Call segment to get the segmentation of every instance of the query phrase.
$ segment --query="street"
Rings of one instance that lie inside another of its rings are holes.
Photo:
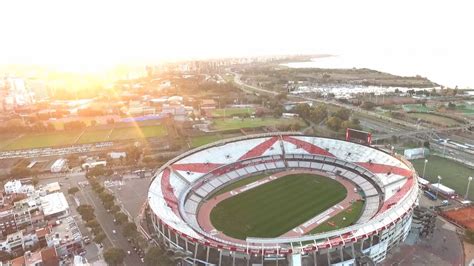
[[[139,256],[133,250],[132,246],[122,234],[122,227],[114,224],[112,214],[108,213],[103,206],[101,201],[90,186],[82,187],[77,182],[88,181],[85,177],[85,172],[78,173],[70,173],[59,175],[55,175],[49,178],[41,178],[38,185],[42,185],[53,182],[59,182],[61,186],[61,190],[65,195],[70,207],[71,216],[73,216],[81,231],[83,237],[88,236],[91,240],[91,244],[85,245],[86,253],[85,257],[88,261],[92,262],[103,258],[102,252],[108,248],[113,247],[117,247],[122,249],[126,252],[131,250],[131,255],[127,255],[124,261],[125,265],[138,265],[142,264]],[[74,186],[78,187],[79,191],[74,197],[82,204],[88,204],[94,207],[94,211],[97,220],[101,225],[106,236],[104,242],[102,251],[93,241],[93,235],[86,227],[80,216],[76,211],[77,205],[73,197],[68,194],[68,189]],[[135,195],[144,195],[143,200],[137,196],[132,200],[125,200],[124,206],[129,210],[136,214],[146,198],[146,194],[149,178],[141,179],[141,187],[136,185],[128,186],[137,189]],[[117,201],[117,205],[122,204]],[[112,230],[116,231],[115,235]]]

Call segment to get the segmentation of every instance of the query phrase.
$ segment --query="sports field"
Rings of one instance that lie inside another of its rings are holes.
[[[201,146],[217,141],[221,139],[222,138],[218,135],[205,135],[203,136],[198,136],[190,138],[190,144],[191,148],[195,148]]]
[[[407,113],[408,116],[413,118],[420,119],[427,122],[437,124],[448,127],[451,126],[455,126],[460,124],[459,122],[451,118],[438,115],[429,113]]]
[[[298,226],[346,198],[347,192],[344,186],[336,181],[326,177],[310,174],[297,174],[285,176],[273,181],[242,193],[221,202],[211,211],[211,222],[216,229],[231,237],[240,239],[244,239],[248,236],[259,237],[276,237],[285,233]]]
[[[309,232],[308,234],[313,234],[331,231],[350,226],[350,225],[354,223],[359,219],[361,214],[362,214],[364,203],[363,201],[355,201],[351,206],[351,207],[346,209],[320,225]],[[344,221],[344,217],[346,218]]]
[[[109,141],[123,140],[130,139],[137,139],[153,137],[160,137],[165,136],[167,132],[165,127],[160,125],[154,126],[131,127],[119,128],[115,128],[111,134],[108,140]]]
[[[68,145],[73,143],[79,136],[81,132],[55,132],[53,133],[35,134],[31,134],[25,135],[13,141],[9,144],[2,148],[2,150],[27,149],[47,147],[54,146]]]
[[[298,124],[304,127],[304,122],[300,119],[291,119],[269,118],[247,118],[245,119],[216,119],[213,124],[214,129],[219,130],[232,130],[244,128],[253,128],[267,126],[289,125],[294,124]]]
[[[427,105],[423,106],[422,104],[404,104],[406,105],[402,105],[403,109],[406,111],[426,112],[433,111],[434,109],[434,108],[426,106]]]
[[[13,135],[8,138],[3,138],[0,144],[0,150],[30,149],[78,144],[82,144],[106,141],[112,141],[132,139],[140,139],[144,138],[165,136],[167,132],[166,128],[161,125],[156,125],[152,126],[129,127],[101,130],[87,129],[81,136],[81,132],[77,131],[66,131],[37,134],[26,134],[15,140]]]
[[[216,109],[211,112],[212,116],[221,117],[230,117],[238,115],[246,114],[250,115],[255,112],[255,108],[223,108],[221,109]]]
[[[435,156],[430,156],[427,163],[426,168],[425,179],[426,179],[433,183],[437,183],[437,177],[438,175],[442,177],[441,183],[455,190],[458,194],[463,195],[467,192],[466,191],[469,175],[474,177],[474,169],[471,169],[464,165],[441,157]],[[417,172],[420,177],[423,175],[424,159],[418,159],[411,161]],[[469,194],[469,199],[474,201],[474,185],[471,183]]]
[[[470,116],[474,115],[474,104],[469,104],[465,103],[467,104],[458,104],[456,107],[455,111],[462,114],[466,115],[470,115]]]
[[[107,141],[108,137],[112,130],[113,129],[108,129],[110,130],[98,130],[86,131],[84,132],[76,143],[77,144],[81,144],[90,143]]]

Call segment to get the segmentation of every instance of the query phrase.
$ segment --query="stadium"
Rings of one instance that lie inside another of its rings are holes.
[[[146,214],[156,237],[181,256],[191,265],[352,265],[358,263],[383,261],[388,251],[406,238],[410,229],[413,209],[418,202],[418,178],[411,164],[400,156],[382,151],[368,146],[340,140],[282,132],[255,135],[223,140],[191,150],[169,161],[158,170],[149,187]]]

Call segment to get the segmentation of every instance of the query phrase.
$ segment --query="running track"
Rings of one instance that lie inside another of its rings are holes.
[[[329,177],[328,174],[320,171],[310,170],[290,170],[276,173],[247,185],[243,186],[209,199],[202,204],[198,211],[197,219],[199,224],[204,231],[214,236],[224,240],[235,242],[235,243],[246,244],[245,240],[236,239],[226,235],[214,228],[210,220],[210,215],[212,210],[217,204],[226,199],[234,196],[240,193],[254,188],[272,181],[284,176],[292,174],[315,174],[335,179],[345,187],[347,191],[346,198],[322,213],[316,216],[297,227],[282,235],[281,237],[295,237],[304,235],[325,221],[326,221],[351,206],[351,202],[362,198],[360,196],[357,192],[354,192],[355,185],[344,178],[338,177]]]

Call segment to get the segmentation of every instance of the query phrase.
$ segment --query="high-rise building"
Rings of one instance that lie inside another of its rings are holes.
[[[34,94],[28,89],[24,80],[20,78],[12,77],[5,77],[2,79],[0,79],[0,111],[6,111],[11,110],[19,106],[25,106],[34,103]]]

